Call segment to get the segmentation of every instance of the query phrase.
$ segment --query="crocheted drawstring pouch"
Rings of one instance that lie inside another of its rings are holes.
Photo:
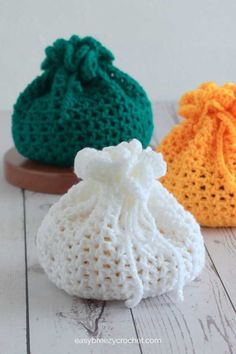
[[[163,140],[157,150],[162,153],[168,167],[167,174],[160,180],[163,184],[177,199],[184,207],[192,213],[200,224],[212,227],[236,226],[236,85],[228,83],[221,87],[213,83],[205,83],[196,90],[185,94],[180,100],[179,113],[184,119],[179,125],[175,127]]]
[[[143,150],[140,142],[133,140],[129,143],[123,142],[117,146],[104,148],[101,152],[87,147],[78,153],[75,160],[75,172],[83,180],[70,189],[57,203],[52,206],[42,223],[37,234],[37,246],[39,260],[50,280],[70,294],[89,299],[116,300],[124,300],[128,308],[137,305],[142,298],[159,295],[175,289],[180,298],[185,284],[194,279],[202,270],[204,262],[204,247],[200,229],[193,216],[182,207],[157,179],[165,173],[166,167],[161,155],[148,148]]]
[[[39,161],[43,163],[64,166],[72,166],[76,153],[84,147],[92,147],[98,149],[135,138],[139,139],[144,147],[148,147],[153,131],[153,122],[151,105],[142,87],[128,75],[113,66],[113,54],[92,37],[81,38],[75,35],[68,40],[59,39],[51,46],[46,49],[46,57],[41,66],[43,73],[27,86],[25,90],[20,95],[14,107],[12,123],[12,132],[16,148],[24,156],[30,159]]]

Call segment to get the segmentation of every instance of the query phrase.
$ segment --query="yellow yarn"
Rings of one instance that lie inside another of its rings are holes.
[[[185,120],[173,129],[162,141],[157,150],[162,153],[168,165],[168,172],[161,180],[164,186],[173,193],[179,202],[194,215],[200,224],[213,227],[228,226],[236,226],[236,85],[228,83],[221,87],[212,82],[203,84],[196,90],[187,93],[180,99],[179,113]]]

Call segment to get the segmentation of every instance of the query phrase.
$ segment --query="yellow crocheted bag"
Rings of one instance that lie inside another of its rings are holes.
[[[221,87],[213,83],[205,83],[196,90],[187,93],[180,99],[179,114],[185,119],[173,129],[163,140],[156,150],[163,154],[168,166],[167,174],[162,179],[163,185],[172,192],[181,204],[194,215],[198,222],[202,225],[214,227],[231,226],[236,226],[236,85],[228,83]]]

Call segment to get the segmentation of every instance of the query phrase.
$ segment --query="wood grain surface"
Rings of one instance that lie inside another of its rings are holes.
[[[177,301],[174,293],[142,301],[137,307],[131,310],[127,309],[122,302],[89,301],[70,296],[55,287],[48,279],[38,263],[35,242],[35,237],[39,224],[49,208],[60,196],[36,193],[18,189],[7,184],[1,173],[0,186],[0,229],[0,305],[1,309],[0,326],[0,353],[13,354],[23,353],[32,354],[99,353],[129,353],[198,354],[231,354],[236,353],[236,318],[235,314],[236,300],[236,266],[236,229],[203,229],[206,251],[206,265],[201,275],[184,290],[185,302]],[[176,113],[176,104],[172,102],[165,102],[153,105],[155,117],[155,131],[152,141],[154,147],[179,119]],[[0,134],[6,136],[9,129],[9,114],[5,113],[3,121],[3,128]],[[1,154],[10,146],[10,137],[0,140]],[[131,343],[104,343],[109,340],[137,342]],[[77,344],[79,340],[90,341],[90,344]],[[93,344],[93,340],[100,340],[101,343]],[[151,344],[152,339],[157,342]]]

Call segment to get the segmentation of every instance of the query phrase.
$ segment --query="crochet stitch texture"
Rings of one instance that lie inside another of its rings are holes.
[[[134,140],[129,143],[124,142],[114,147],[105,148],[101,151],[88,148],[79,151],[75,160],[75,173],[84,180],[74,186],[56,203],[51,208],[40,226],[37,236],[37,246],[39,260],[50,280],[70,294],[90,299],[117,300],[125,300],[128,307],[132,307],[138,304],[142,298],[159,295],[175,289],[181,298],[183,286],[197,276],[203,268],[204,260],[204,246],[199,226],[191,214],[184,209],[156,178],[162,176],[166,170],[166,165],[161,156],[149,148],[143,150],[140,142]]]
[[[185,119],[164,138],[157,150],[161,152],[168,166],[167,174],[161,180],[164,186],[172,193],[182,205],[194,215],[200,224],[211,227],[236,226],[236,108],[236,86],[231,83],[227,83],[221,87],[212,82],[203,84],[196,90],[187,93],[180,99],[179,114]]]
[[[149,144],[153,130],[153,123],[151,105],[143,89],[136,81],[112,65],[113,54],[92,37],[81,38],[75,35],[68,40],[60,39],[46,49],[46,58],[43,62],[41,67],[44,72],[30,84],[26,88],[20,95],[14,107],[12,123],[12,133],[17,150],[24,156],[44,163],[65,166],[72,166],[76,152],[85,147],[92,147],[99,149],[135,138],[140,139],[144,148]]]

